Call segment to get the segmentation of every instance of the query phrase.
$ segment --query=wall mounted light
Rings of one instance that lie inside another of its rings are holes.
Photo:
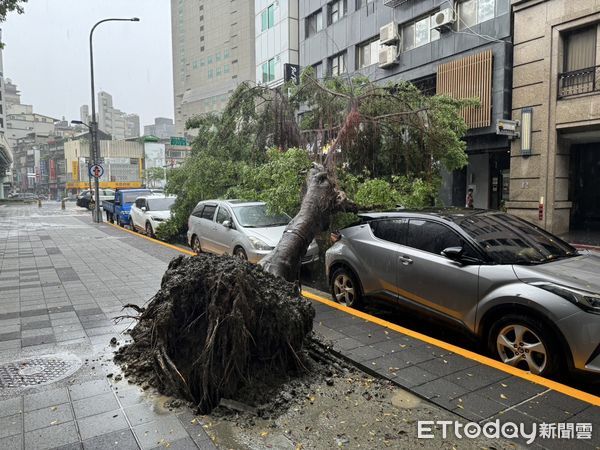
[[[532,149],[532,116],[533,110],[530,106],[526,108],[522,108],[521,115],[521,156],[527,156],[531,155]]]

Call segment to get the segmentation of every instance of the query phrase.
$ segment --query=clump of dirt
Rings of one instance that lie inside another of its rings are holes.
[[[161,287],[145,309],[130,305],[139,312],[138,323],[130,332],[133,343],[119,349],[115,358],[131,381],[156,387],[163,394],[183,398],[194,403],[202,413],[208,413],[224,398],[233,399],[259,392],[265,384],[273,385],[298,373],[310,371],[311,362],[305,350],[305,344],[311,331],[315,313],[310,301],[300,296],[297,286],[266,272],[259,266],[234,258],[204,254],[194,257],[178,257],[171,261],[161,283]]]

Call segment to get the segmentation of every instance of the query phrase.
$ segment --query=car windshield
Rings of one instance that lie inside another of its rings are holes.
[[[148,211],[167,211],[171,209],[176,199],[172,197],[166,197],[168,198],[147,199],[148,207]]]
[[[539,264],[577,255],[577,250],[557,237],[519,218],[506,214],[485,214],[469,216],[456,221],[469,235],[477,241],[494,262],[501,264]]]
[[[150,194],[150,192],[148,191],[138,191],[136,192],[123,192],[123,199],[124,203],[131,203],[135,202],[136,199],[141,196]]]
[[[255,228],[270,227],[287,225],[291,219],[287,214],[269,214],[267,211],[266,205],[254,205],[250,206],[237,206],[232,208],[239,223],[242,227]]]

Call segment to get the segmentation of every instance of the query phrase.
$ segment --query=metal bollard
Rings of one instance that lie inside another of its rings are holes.
[[[61,202],[61,209],[64,210],[66,209],[65,199],[63,198]]]
[[[40,208],[42,207],[42,203],[41,199],[38,199],[38,207]]]

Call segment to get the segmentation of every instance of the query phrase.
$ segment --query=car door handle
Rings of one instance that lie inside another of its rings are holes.
[[[401,261],[403,265],[408,265],[413,263],[413,260],[410,258],[406,256],[399,256],[399,260]]]

